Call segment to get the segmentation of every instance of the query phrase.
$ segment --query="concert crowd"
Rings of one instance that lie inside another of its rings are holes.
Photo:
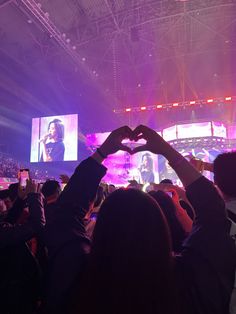
[[[28,165],[21,166],[23,165],[17,160],[13,157],[8,154],[6,154],[2,152],[0,152],[0,177],[5,178],[17,178],[19,170],[22,168],[28,168]],[[44,170],[39,168],[31,165],[30,168],[30,174],[32,179],[40,180],[44,180],[48,178],[52,177],[47,170]]]
[[[214,183],[203,176],[204,162],[197,160],[188,161],[153,130],[140,124],[132,131],[127,125],[113,131],[99,148],[93,154],[78,165],[71,177],[61,176],[65,186],[63,190],[57,180],[47,180],[42,184],[38,184],[30,178],[24,188],[20,182],[10,185],[9,189],[0,191],[0,294],[1,298],[0,309],[1,314],[129,314],[236,314],[236,283],[235,279],[236,261],[236,151],[219,154],[212,166],[206,165],[205,170],[214,172]],[[150,183],[147,192],[136,182],[130,182],[128,186],[120,188],[101,182],[107,170],[103,165],[104,159],[120,150],[133,154],[143,151],[164,156],[183,184],[183,188],[176,186],[167,178],[158,184]],[[12,159],[0,154],[0,176],[15,176],[20,166]],[[132,149],[121,142],[125,139],[136,141],[142,138],[147,143]]]

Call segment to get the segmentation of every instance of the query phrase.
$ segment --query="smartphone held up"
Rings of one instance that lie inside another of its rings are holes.
[[[20,169],[19,172],[18,176],[19,178],[19,182],[21,187],[24,188],[26,187],[27,181],[28,180],[30,179],[29,173],[29,169]]]

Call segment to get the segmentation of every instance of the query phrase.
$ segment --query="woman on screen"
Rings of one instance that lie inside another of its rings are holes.
[[[64,126],[61,120],[59,119],[54,119],[49,123],[48,128],[48,133],[39,141],[42,145],[42,153],[40,161],[48,162],[51,161],[64,161],[65,146],[63,141],[64,139]]]
[[[142,159],[141,164],[139,168],[142,184],[150,183],[154,183],[155,177],[154,178],[153,160],[150,154],[149,153],[145,153],[142,157]]]

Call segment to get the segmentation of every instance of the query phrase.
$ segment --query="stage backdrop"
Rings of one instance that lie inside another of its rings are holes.
[[[154,182],[157,183],[162,180],[167,178],[172,180],[174,184],[182,185],[173,169],[169,165],[166,159],[162,155],[157,156],[148,152],[144,152],[133,155],[130,155],[125,152],[120,151],[115,154],[110,156],[104,161],[104,165],[108,168],[106,176],[104,177],[104,181],[118,185],[124,185],[131,180],[135,180],[139,183],[142,183],[141,170],[143,162],[142,160],[145,153],[149,153],[152,160],[153,166]],[[167,141],[175,141],[179,140],[185,143],[187,139],[196,138],[207,138],[216,137],[227,138],[227,127],[223,122],[217,121],[207,121],[202,122],[179,124],[168,127],[156,132],[160,135]],[[187,147],[183,149],[178,150],[184,157],[191,156],[207,162],[213,162],[217,155],[222,152],[222,149],[212,148],[207,149],[199,147],[193,148]],[[88,134],[86,138],[86,145],[94,150],[102,144],[111,132]],[[145,143],[144,139],[137,143],[130,142],[129,140],[122,141],[131,147],[136,145]],[[231,138],[235,138],[236,128],[232,126],[228,132]],[[211,173],[205,171],[204,174],[207,178],[213,179]]]

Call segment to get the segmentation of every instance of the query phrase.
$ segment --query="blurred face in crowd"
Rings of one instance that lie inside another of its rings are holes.
[[[7,210],[11,208],[13,205],[13,203],[9,197],[8,197],[4,199],[4,203],[6,207]]]
[[[113,185],[109,185],[108,188],[108,192],[109,194],[115,191],[116,189],[117,188]]]
[[[7,209],[4,201],[0,199],[0,214],[6,211]]]

